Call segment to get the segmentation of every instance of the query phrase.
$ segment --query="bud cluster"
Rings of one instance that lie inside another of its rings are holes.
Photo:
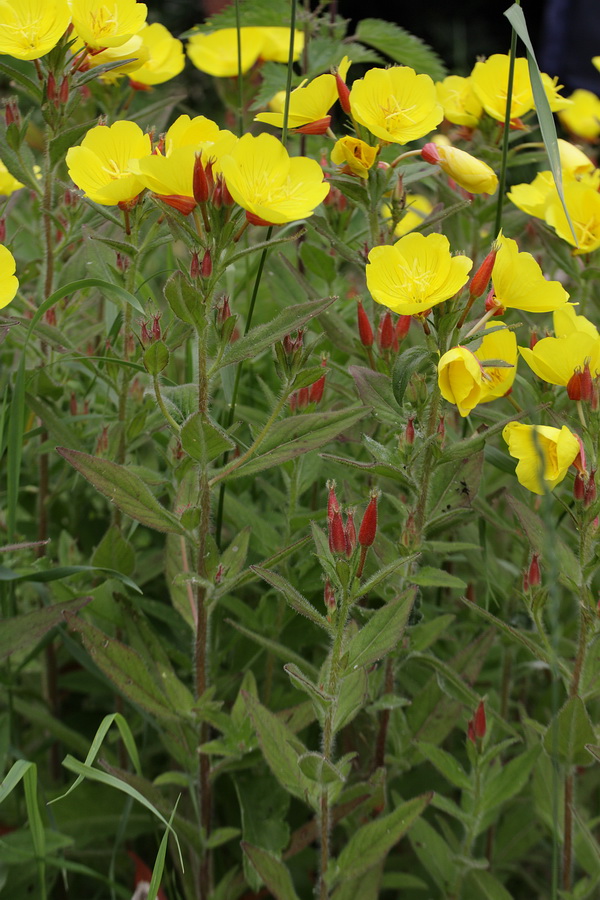
[[[398,353],[400,344],[408,334],[412,317],[408,315],[402,315],[398,317],[395,323],[389,310],[385,311],[380,318],[377,330],[377,344],[380,354],[385,355],[391,352]],[[375,335],[369,318],[360,299],[357,300],[357,317],[358,333],[360,342],[369,352],[375,342]]]

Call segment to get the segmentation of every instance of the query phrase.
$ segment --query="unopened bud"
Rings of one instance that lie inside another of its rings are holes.
[[[47,89],[46,87],[48,101],[56,105],[57,97],[57,91],[56,80],[53,72],[49,71],[47,79]]]
[[[346,546],[346,541],[344,528],[341,514],[338,508],[333,514],[332,518],[329,525],[329,547],[332,554],[341,555],[345,554]]]
[[[440,157],[436,143],[430,142],[425,144],[421,151],[421,156],[424,161],[430,164],[434,165],[440,163]]]
[[[324,374],[316,381],[310,386],[309,393],[309,402],[317,404],[320,402],[323,396],[326,378]]]
[[[222,191],[222,186],[223,182],[220,176],[218,176],[214,189],[212,193],[212,203],[215,209],[221,209],[223,204]]]
[[[534,328],[530,333],[529,347],[532,351],[535,346],[539,340],[537,332]]]
[[[330,612],[334,611],[336,607],[336,602],[335,593],[328,578],[326,579],[324,587],[324,602],[326,609]]]
[[[395,335],[400,343],[407,335],[409,331],[412,319],[412,316],[408,315],[401,315],[397,321],[395,327]]]
[[[235,201],[229,190],[226,182],[224,178],[222,180],[222,203],[225,208],[229,208],[234,205]]]
[[[128,269],[130,264],[130,260],[128,256],[120,252],[117,252],[116,257],[116,267],[120,272],[124,272]]]
[[[193,280],[199,278],[200,274],[200,263],[198,251],[194,251],[191,261],[190,268],[190,276]]]
[[[339,510],[339,505],[335,491],[336,483],[334,480],[328,480],[326,485],[328,490],[327,513],[329,526],[331,524],[334,513]]]
[[[141,330],[140,339],[143,346],[145,347],[149,346],[152,342],[152,336],[148,329],[148,323],[145,321],[141,321]]]
[[[213,168],[215,160],[212,158],[209,159],[204,168],[205,173],[208,186],[209,196],[211,196],[215,186],[215,181],[213,173]]]
[[[374,542],[377,530],[377,505],[379,496],[379,492],[376,491],[371,493],[370,501],[365,512],[359,529],[358,538],[358,542],[361,547],[370,547]]]
[[[154,314],[152,325],[152,335],[153,339],[158,341],[161,340],[161,330],[160,323],[161,313]]]
[[[232,314],[231,310],[229,297],[226,295],[224,295],[220,304],[217,308],[217,324],[221,326],[230,318]]]
[[[579,401],[582,399],[582,373],[580,367],[576,367],[567,384],[567,393],[570,400]]]
[[[350,97],[350,93],[349,89],[340,75],[336,70],[335,75],[336,83],[339,101],[343,110],[347,115],[351,115]]]
[[[5,243],[6,237],[6,221],[5,217],[0,217],[0,243]]]
[[[534,552],[531,559],[527,575],[527,578],[530,588],[540,585],[541,581],[541,572],[539,564],[539,553]]]
[[[67,104],[69,97],[69,80],[67,76],[64,76],[61,82],[58,94],[59,103],[63,106]]]
[[[486,716],[484,702],[480,701],[473,718],[475,737],[479,739],[484,739],[486,732]]]
[[[298,392],[298,409],[305,409],[309,402],[309,391],[308,387],[302,387]]]
[[[7,103],[5,107],[5,120],[7,127],[13,123],[19,126],[21,122],[20,113],[17,101],[15,98],[11,98]]]
[[[350,558],[352,555],[356,546],[357,538],[354,520],[354,510],[348,510],[345,529],[345,549],[346,557]]]
[[[203,278],[208,278],[212,275],[213,267],[211,254],[209,249],[207,248],[204,254],[201,265],[200,273]]]
[[[410,446],[414,445],[415,436],[414,421],[414,417],[410,416],[408,420],[406,425],[404,437],[405,439],[405,443]]]
[[[575,500],[580,501],[584,499],[585,493],[585,482],[583,477],[581,473],[577,472],[575,476],[573,487],[573,495]]]
[[[202,152],[195,154],[195,160],[193,172],[193,196],[197,203],[206,203],[209,198],[209,188],[205,169],[202,160]]]
[[[596,499],[597,494],[595,478],[596,470],[592,469],[588,480],[585,486],[584,505],[587,509]]]
[[[483,295],[486,290],[491,277],[498,250],[497,246],[493,246],[491,250],[487,255],[472,278],[469,289],[470,297],[475,299]]]
[[[359,336],[361,343],[364,347],[372,347],[374,340],[374,336],[372,327],[366,312],[365,311],[361,300],[358,300],[357,311]]]
[[[378,344],[380,351],[385,351],[392,348],[394,340],[394,327],[390,312],[387,310],[380,320],[378,331]]]

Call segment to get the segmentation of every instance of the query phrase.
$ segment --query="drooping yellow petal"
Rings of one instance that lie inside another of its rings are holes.
[[[552,491],[565,477],[569,467],[575,460],[580,450],[579,440],[565,425],[560,429],[548,426],[528,425],[511,421],[503,430],[503,437],[508,445],[509,453],[519,461],[516,468],[516,474],[520,483],[535,494],[543,494],[546,489]]]
[[[446,352],[441,358],[438,364],[438,384],[442,395],[447,401],[456,405],[461,416],[467,416],[481,400],[483,379],[483,371],[479,362],[471,351],[463,347],[456,347]]]
[[[332,162],[345,167],[344,171],[366,179],[369,171],[375,163],[380,148],[371,146],[359,139],[351,136],[345,136],[337,141],[330,154]]]

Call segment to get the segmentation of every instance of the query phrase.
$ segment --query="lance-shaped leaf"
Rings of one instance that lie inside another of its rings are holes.
[[[543,741],[546,752],[553,758],[567,766],[586,766],[592,763],[594,757],[585,745],[593,744],[595,740],[594,730],[588,713],[583,702],[580,697],[575,696],[568,699],[548,727]]]
[[[251,459],[232,472],[228,479],[243,477],[283,463],[298,456],[325,445],[336,438],[340,433],[349,429],[372,412],[368,408],[361,406],[337,411],[309,414],[284,420],[275,424],[271,430],[268,441],[272,448]]]
[[[244,336],[234,343],[229,345],[218,364],[217,369],[253,357],[272,346],[275,342],[281,340],[285,335],[298,329],[311,319],[323,312],[335,301],[336,297],[329,297],[315,301],[309,301],[286,308],[274,318],[271,322],[257,326]]]
[[[347,668],[351,670],[361,666],[367,666],[384,657],[396,647],[401,638],[414,601],[414,594],[411,590],[403,596],[384,606],[378,610],[352,639],[347,649]]]
[[[286,579],[274,572],[258,566],[249,567],[258,575],[282,593],[288,604],[296,611],[310,619],[314,624],[318,625],[327,631],[331,633],[331,627],[326,618],[319,613],[306,598],[295,589]]]
[[[444,79],[446,72],[445,66],[433,49],[422,41],[399,26],[391,22],[372,18],[366,18],[359,22],[355,35],[356,39],[373,47],[393,60],[404,65],[408,65],[417,72],[427,74],[437,82]]]
[[[88,454],[58,446],[57,452],[62,456],[95,487],[120,509],[132,518],[157,531],[184,534],[185,530],[177,518],[159,503],[149,489],[140,478],[125,467],[104,459],[98,458]]]
[[[400,353],[397,357],[392,374],[392,391],[398,405],[402,405],[405,392],[413,374],[423,368],[428,360],[432,365],[432,357],[430,352],[424,348],[418,347],[414,347]]]
[[[337,859],[337,880],[344,882],[356,878],[381,861],[420,816],[431,801],[433,794],[428,793],[401,804],[391,813],[366,824],[353,834]]]
[[[292,663],[288,663],[283,667],[289,676],[293,684],[309,696],[314,703],[319,712],[326,710],[334,700],[334,697],[316,685],[304,674],[300,668]]]
[[[351,365],[347,369],[353,378],[359,395],[364,404],[372,407],[376,417],[382,421],[395,427],[399,427],[401,416],[400,409],[395,400],[388,376],[365,367]]]
[[[299,757],[307,753],[306,748],[288,727],[276,716],[268,710],[251,694],[244,692],[244,699],[266,762],[276,778],[289,793],[307,802],[313,785],[301,771],[298,763]]]
[[[167,698],[153,679],[144,660],[132,648],[113,638],[91,624],[67,612],[66,617],[70,627],[81,635],[84,644],[94,662],[128,699],[159,719],[164,720],[181,720],[187,711],[176,709],[168,703]]]
[[[235,444],[225,431],[197,411],[185,421],[181,429],[180,438],[183,448],[188,455],[205,465],[224,453],[233,449]]]
[[[0,660],[7,658],[12,654],[32,647],[51,629],[56,625],[64,621],[65,612],[75,612],[91,602],[92,597],[82,597],[49,606],[11,618],[3,620],[0,632]]]
[[[277,857],[269,851],[243,841],[241,845],[244,851],[271,894],[277,900],[299,900],[294,888],[290,874],[285,864]]]

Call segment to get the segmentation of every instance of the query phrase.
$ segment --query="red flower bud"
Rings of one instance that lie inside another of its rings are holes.
[[[577,472],[575,476],[573,488],[573,493],[574,499],[579,501],[584,500],[585,494],[585,484],[584,479],[581,473]]]
[[[347,115],[351,115],[350,97],[350,93],[349,89],[337,71],[335,73],[336,83],[339,101],[343,110]]]
[[[535,551],[532,556],[527,575],[527,579],[530,587],[538,586],[541,582],[541,572],[539,564],[539,554]]]
[[[222,192],[222,203],[225,208],[229,208],[234,205],[235,201],[230,192],[227,185],[225,179],[222,179],[222,186],[221,184]]]
[[[207,247],[202,260],[200,273],[203,278],[209,278],[212,274],[213,269],[212,262],[211,252]]]
[[[305,409],[309,402],[309,391],[308,387],[302,387],[298,392],[298,409]]]
[[[195,160],[193,172],[193,194],[194,198],[197,203],[204,203],[208,201],[209,197],[209,188],[205,169],[202,160],[202,153],[200,152],[195,154]]]
[[[339,510],[339,504],[335,492],[336,482],[333,480],[328,480],[327,483],[328,492],[327,513],[329,526],[330,526],[335,512]]]
[[[189,215],[196,207],[196,202],[194,198],[181,195],[155,195],[163,202],[185,215]]]
[[[19,109],[17,104],[17,100],[13,98],[8,101],[5,108],[5,120],[7,127],[11,124],[15,123],[19,126],[21,121]]]
[[[364,347],[371,347],[373,344],[374,336],[372,327],[366,312],[365,311],[361,300],[358,300],[357,311],[359,336],[361,343]]]
[[[414,417],[410,416],[408,420],[406,425],[404,437],[407,445],[412,446],[414,443],[415,436],[414,421]]]
[[[47,99],[51,102],[55,104],[57,99],[57,91],[56,80],[53,72],[49,72],[47,80]]]
[[[369,503],[365,512],[359,529],[358,538],[358,542],[361,547],[370,547],[374,542],[377,530],[377,505],[379,494],[378,492],[372,492]]]
[[[190,275],[192,279],[197,279],[200,275],[200,266],[199,255],[197,251],[194,251],[191,262],[190,267]]]
[[[6,237],[6,221],[5,217],[0,217],[0,243],[5,243]]]
[[[580,367],[576,367],[572,375],[567,384],[567,393],[570,400],[579,401],[582,399],[582,375]]]
[[[584,360],[584,366],[581,375],[581,400],[588,402],[592,401],[593,393],[593,382],[589,365],[589,359]]]
[[[395,327],[395,334],[398,340],[398,341],[402,341],[407,335],[412,321],[412,316],[408,315],[401,315],[397,321]]]
[[[498,250],[494,245],[491,250],[487,255],[474,275],[471,281],[469,292],[471,298],[475,299],[481,296],[485,292],[491,277],[494,264]]]
[[[161,313],[154,314],[152,325],[152,336],[153,340],[161,340],[161,330],[160,323]]]
[[[357,536],[354,521],[354,510],[349,510],[347,513],[347,517],[345,531],[345,553],[349,559],[352,555],[356,546]]]
[[[217,308],[217,323],[222,326],[228,318],[230,318],[232,314],[231,310],[229,297],[226,295],[222,297],[222,302]]]
[[[425,144],[421,151],[421,155],[422,159],[426,162],[434,165],[439,163],[440,159],[439,153],[436,144],[432,142]]]
[[[321,401],[324,391],[326,377],[327,376],[323,375],[316,381],[310,386],[309,395],[309,401],[317,404]]]
[[[329,128],[331,121],[331,116],[326,116],[323,118],[294,129],[298,133],[316,135],[321,135],[326,133]]]
[[[334,512],[329,527],[329,545],[331,552],[337,555],[345,554],[346,548],[346,538],[341,514],[338,508]]]
[[[394,327],[390,312],[387,310],[380,320],[378,331],[378,344],[380,351],[388,350],[392,347],[394,339]]]
[[[537,333],[535,329],[531,331],[529,345],[530,349],[533,350],[539,339]]]
[[[476,738],[483,739],[486,733],[486,716],[484,703],[482,700],[478,706],[474,716],[474,729]]]
[[[61,105],[65,105],[68,101],[69,97],[69,80],[67,76],[64,76],[61,82],[58,95],[58,98]]]
[[[476,739],[474,724],[473,718],[468,722],[467,731],[467,738],[475,745]]]
[[[266,227],[271,227],[274,223],[269,222],[250,212],[246,210],[246,218],[249,223],[257,226]]]

